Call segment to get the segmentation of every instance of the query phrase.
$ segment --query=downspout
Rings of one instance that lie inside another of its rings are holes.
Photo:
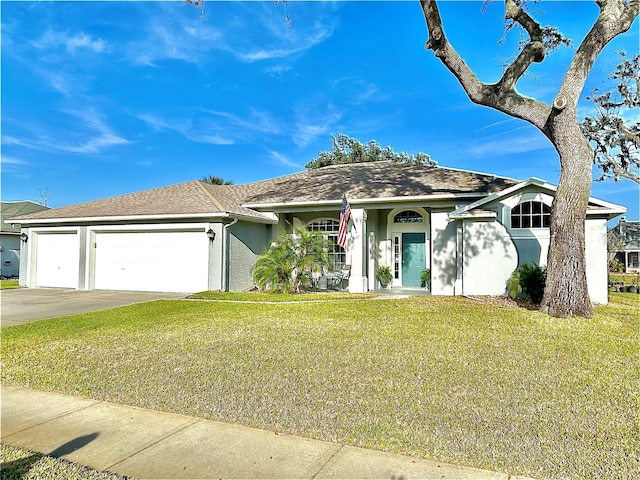
[[[223,234],[222,257],[222,262],[221,281],[222,291],[227,292],[228,290],[228,281],[227,277],[228,267],[227,262],[228,264],[228,229],[232,226],[236,224],[239,220],[238,218],[234,218],[232,222],[227,224],[223,226]]]

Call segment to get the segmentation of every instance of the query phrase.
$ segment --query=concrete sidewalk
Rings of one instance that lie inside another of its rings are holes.
[[[245,427],[65,395],[3,385],[1,403],[2,426],[1,435],[2,443],[26,448],[33,451],[65,458],[76,463],[136,478],[204,479],[208,478],[351,479],[411,478],[434,479],[523,479],[515,476],[370,450]]]

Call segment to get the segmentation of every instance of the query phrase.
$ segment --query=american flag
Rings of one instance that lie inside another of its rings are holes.
[[[343,248],[347,247],[346,246],[347,234],[347,228],[349,220],[351,215],[351,211],[350,206],[347,200],[346,195],[343,195],[342,208],[341,206],[339,229],[338,233],[337,244]]]

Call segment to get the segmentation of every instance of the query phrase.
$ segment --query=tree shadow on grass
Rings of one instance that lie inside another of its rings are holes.
[[[22,480],[23,476],[27,474],[31,470],[32,466],[42,459],[45,455],[37,453],[30,454],[32,455],[12,461],[0,463],[0,480]]]
[[[21,480],[31,469],[39,461],[46,456],[58,458],[76,451],[90,443],[98,437],[100,433],[94,432],[94,433],[78,437],[58,447],[46,455],[39,453],[33,453],[29,456],[12,461],[0,463],[0,480]]]

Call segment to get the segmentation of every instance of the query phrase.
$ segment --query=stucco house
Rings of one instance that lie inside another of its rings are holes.
[[[418,288],[420,271],[430,268],[432,295],[502,295],[508,278],[518,265],[531,261],[545,265],[549,239],[550,206],[556,187],[534,178],[522,181],[474,172],[390,162],[369,163],[331,166],[244,185],[212,185],[199,180],[55,209],[14,219],[28,237],[27,248],[22,249],[20,284],[30,287],[53,287],[190,292],[206,290],[245,291],[253,286],[250,270],[256,258],[276,238],[280,229],[301,226],[326,233],[329,239],[332,270],[339,271],[344,264],[350,265],[349,292],[364,292],[378,288],[374,273],[380,265],[390,266],[393,274],[392,288]],[[623,207],[591,198],[586,221],[586,251],[589,292],[594,302],[607,303],[607,220],[625,212]],[[352,214],[346,248],[336,245],[338,222],[343,194],[348,197]]]
[[[609,230],[608,234],[609,246],[609,254],[618,260],[622,264],[624,273],[636,273],[640,272],[640,221],[628,221],[623,216],[619,221],[618,225]]]
[[[5,223],[5,220],[16,216],[28,214],[48,209],[48,207],[29,201],[22,201],[6,202],[0,202],[0,276],[4,278],[18,277],[19,271],[21,242],[20,235],[21,235],[20,226],[10,223]]]

